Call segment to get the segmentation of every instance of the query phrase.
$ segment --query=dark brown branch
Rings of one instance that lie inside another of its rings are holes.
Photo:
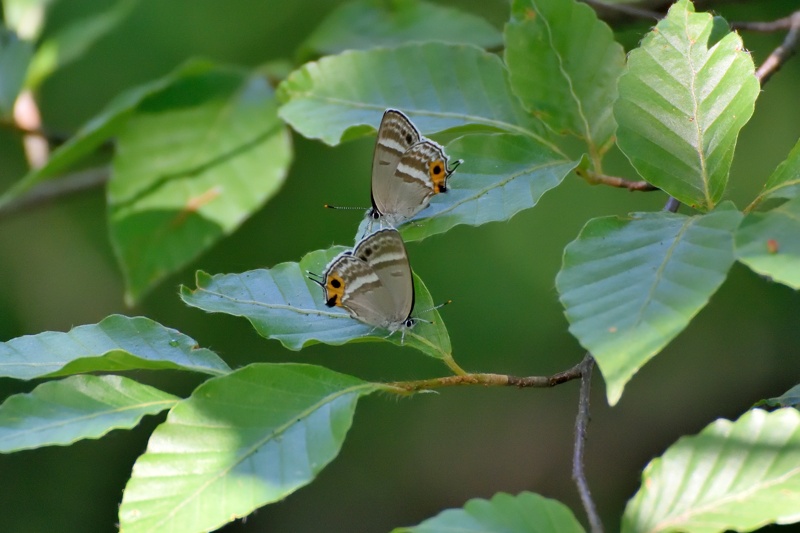
[[[591,495],[584,471],[584,456],[588,425],[590,417],[590,395],[592,371],[595,363],[591,354],[587,353],[580,365],[581,375],[581,384],[578,411],[576,419],[572,475],[577,486],[580,497],[589,521],[591,533],[603,533],[603,526]]]
[[[782,44],[773,51],[756,71],[756,76],[762,86],[767,82],[774,73],[778,71],[781,67],[796,51],[800,37],[800,11],[796,11],[789,17],[790,21],[789,30]]]
[[[101,186],[106,183],[110,175],[110,169],[106,167],[99,167],[63,176],[59,178],[43,182],[26,194],[0,207],[0,219],[7,217],[27,209],[37,207],[63,196]]]
[[[621,188],[625,188],[631,191],[640,191],[644,192],[660,190],[646,181],[633,181],[618,177],[599,174],[583,169],[576,169],[575,173],[592,185],[601,184]]]

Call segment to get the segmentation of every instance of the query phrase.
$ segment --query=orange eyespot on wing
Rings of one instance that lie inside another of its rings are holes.
[[[345,287],[345,284],[341,276],[337,273],[333,272],[327,277],[325,286],[326,294],[326,304],[328,307],[341,306]]]
[[[439,159],[430,162],[428,171],[435,193],[446,192],[446,182],[447,174],[445,162]]]

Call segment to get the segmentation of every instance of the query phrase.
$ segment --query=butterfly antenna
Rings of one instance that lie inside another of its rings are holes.
[[[324,282],[320,274],[314,273],[310,271],[306,271],[306,274],[308,278],[309,279],[313,282],[321,286],[322,287],[324,287]]]
[[[428,309],[422,311],[422,314],[430,312],[438,309],[443,307],[448,304],[452,303],[452,300],[448,300]],[[414,320],[430,324],[435,324],[435,321],[431,321],[418,317],[414,317]]]
[[[454,161],[452,165],[453,165],[451,169],[450,170],[451,173],[455,171],[460,165],[464,163],[464,161],[463,159],[459,159],[455,161]]]
[[[364,207],[348,206],[336,206],[328,204],[324,204],[324,208],[330,209],[341,210],[363,210],[369,209]]]

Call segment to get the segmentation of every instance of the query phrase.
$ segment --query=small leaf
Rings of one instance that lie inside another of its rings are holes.
[[[567,506],[556,500],[546,498],[530,492],[523,492],[516,496],[503,493],[496,494],[490,500],[480,499],[473,499],[467,502],[463,509],[450,509],[413,527],[395,529],[392,533],[446,533],[450,532],[477,533],[579,533],[585,531]]]
[[[238,517],[245,516],[260,506],[280,500],[311,481],[338,454],[350,425],[358,399],[377,390],[379,386],[317,366],[294,364],[252,364],[225,376],[209,380],[198,387],[189,399],[179,402],[170,412],[166,421],[153,432],[146,451],[137,461],[125,490],[119,513],[121,529],[129,533],[144,531],[210,531]]]
[[[800,407],[800,384],[793,387],[782,395],[778,397],[762,400],[756,403],[755,406],[780,407]]]
[[[192,260],[222,237],[231,233],[280,189],[292,157],[289,133],[277,116],[277,105],[266,79],[237,71],[218,68],[192,76],[183,76],[163,90],[144,99],[121,130],[108,193],[111,240],[125,276],[129,301],[136,301],[159,281]]]
[[[577,166],[578,161],[570,161],[531,137],[509,134],[466,135],[447,145],[447,151],[454,159],[463,158],[464,162],[448,181],[448,192],[434,196],[429,206],[403,226],[402,233],[406,241],[418,240],[435,234],[444,232],[459,224],[480,225],[488,222],[508,220],[517,213],[534,206],[544,193],[560,184],[567,175]]]
[[[509,69],[512,89],[526,108],[558,132],[568,132],[585,140],[593,157],[597,158],[609,145],[615,129],[611,103],[617,99],[617,81],[622,72],[625,60],[624,48],[615,41],[611,29],[597,17],[593,9],[587,5],[573,0],[515,0],[512,6],[512,17],[505,29],[506,48],[505,57]]]
[[[800,289],[800,196],[766,212],[754,212],[747,215],[736,233],[736,258],[756,272],[767,276],[796,290]]]
[[[60,175],[90,154],[109,139],[118,133],[131,115],[135,107],[147,96],[163,89],[182,77],[198,75],[211,69],[213,65],[203,62],[191,61],[165,77],[131,89],[120,94],[106,106],[104,110],[86,123],[73,137],[53,151],[49,160],[43,167],[31,171],[0,197],[0,207],[25,193],[43,181],[53,179]]]
[[[5,21],[8,27],[12,29],[21,37],[32,42],[38,39],[45,20],[45,14],[46,8],[55,0],[2,0],[2,8]]]
[[[800,413],[794,409],[783,409],[770,414],[758,409],[746,413],[738,421],[717,420],[695,436],[683,437],[660,457],[650,463],[643,474],[642,487],[628,504],[623,519],[623,532],[676,532],[709,533],[729,530],[750,531],[771,523],[786,524],[800,521]]]
[[[687,0],[679,0],[670,9],[668,14],[643,40],[641,46],[629,54],[627,72],[619,79],[619,97],[613,110],[618,124],[618,144],[637,171],[644,179],[684,203],[701,210],[711,210],[720,199],[725,189],[739,131],[752,115],[760,87],[754,75],[754,64],[737,33],[730,33],[719,39],[719,20],[706,13],[695,14],[693,5]]]
[[[32,43],[19,39],[13,31],[8,30],[0,24],[0,117],[6,117],[11,116],[16,99],[23,85],[25,78],[33,53]]]
[[[0,407],[0,454],[52,445],[68,445],[82,439],[96,439],[115,429],[127,429],[136,426],[143,416],[158,413],[173,406],[180,398],[121,376],[103,376],[83,375],[68,377],[62,380],[44,383],[36,387],[31,393],[12,395]]]
[[[330,260],[346,249],[340,246],[329,249],[314,251],[303,257],[299,263],[290,262],[282,263],[270,269],[260,269],[237,274],[221,274],[210,276],[200,270],[197,274],[197,287],[194,291],[181,286],[181,298],[186,304],[210,312],[219,312],[247,318],[262,337],[279,340],[288,349],[299,350],[305,346],[319,342],[334,345],[340,345],[355,340],[364,341],[387,340],[395,344],[413,347],[432,357],[445,358],[451,353],[450,340],[439,313],[435,310],[421,316],[434,324],[421,322],[405,333],[405,339],[399,332],[387,337],[388,333],[357,321],[341,308],[328,308],[323,300],[322,289],[307,278],[306,271],[321,274]],[[431,296],[419,278],[415,277],[415,315],[433,307]]]
[[[800,196],[800,140],[796,143],[786,160],[779,165],[769,178],[765,184],[764,189],[759,195],[755,203],[767,198],[779,198],[792,199]]]
[[[355,0],[341,5],[333,10],[313,32],[300,47],[300,63],[315,55],[332,55],[348,50],[375,48],[379,46],[395,46],[414,41],[436,41],[457,44],[470,44],[485,48],[497,48],[502,46],[502,34],[485,20],[459,10],[415,0],[397,0],[377,3],[369,0]]]
[[[56,70],[80,58],[93,44],[112,30],[127,16],[135,5],[135,0],[121,0],[104,10],[74,22],[62,29],[58,33],[47,39],[38,47],[29,71],[26,83],[28,88],[35,89],[50,75]]]
[[[486,129],[533,136],[540,125],[527,115],[511,91],[504,66],[498,57],[473,46],[427,43],[407,45],[395,48],[345,52],[336,56],[329,56],[305,65],[290,75],[278,88],[278,97],[284,103],[279,112],[280,116],[305,137],[320,139],[330,145],[370,132],[368,126],[377,129],[385,109],[391,107],[400,109],[408,115],[422,133],[431,133],[461,127],[478,125]]]
[[[0,376],[26,380],[47,376],[56,376],[98,371],[120,371],[136,369],[178,369],[219,375],[230,371],[229,367],[213,352],[198,347],[193,339],[175,330],[163,326],[149,319],[142,317],[131,318],[119,315],[110,315],[97,324],[76,327],[66,333],[58,332],[48,332],[16,338],[0,344]]]
[[[627,217],[607,217],[590,220],[576,240],[566,246],[562,268],[555,281],[570,324],[570,331],[596,359],[606,381],[608,400],[612,406],[617,402],[627,381],[646,363],[686,327],[724,280],[733,262],[733,234],[741,219],[741,213],[732,209],[719,209],[707,215],[687,216],[668,213],[635,213]]]

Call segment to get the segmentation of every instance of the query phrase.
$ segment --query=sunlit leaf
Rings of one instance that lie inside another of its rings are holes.
[[[8,117],[12,114],[14,103],[22,87],[33,53],[33,47],[29,42],[19,39],[13,31],[8,30],[0,24],[0,116]]]
[[[180,398],[121,376],[104,376],[82,375],[44,383],[36,387],[31,393],[12,395],[0,407],[0,453],[7,453],[20,450],[53,445],[68,445],[78,440],[98,438],[115,429],[126,429],[134,427],[144,415],[155,414],[173,406]]]
[[[718,420],[696,435],[682,438],[668,449],[663,456],[652,461],[643,474],[642,487],[627,506],[623,519],[623,532],[676,532],[709,533],[731,530],[750,531],[771,523],[786,524],[800,521],[800,413],[794,409],[783,409],[770,413],[756,409],[745,414],[737,421]]]
[[[247,318],[262,337],[279,340],[288,349],[298,350],[310,344],[320,342],[333,345],[339,345],[355,340],[384,340],[418,349],[430,356],[438,358],[446,357],[451,351],[449,336],[438,311],[417,315],[421,312],[433,307],[431,296],[419,278],[415,277],[415,312],[411,315],[420,317],[435,323],[419,322],[403,336],[398,332],[388,337],[388,332],[362,323],[352,318],[341,308],[330,308],[325,305],[321,288],[308,279],[306,272],[322,273],[328,262],[346,248],[335,247],[330,249],[314,251],[303,257],[299,263],[289,262],[277,265],[270,269],[262,269],[236,274],[220,274],[211,276],[203,272],[197,272],[197,289],[181,288],[181,298],[189,305],[211,312],[219,312]]]
[[[26,85],[34,90],[40,83],[57,69],[80,58],[92,45],[118,25],[129,13],[136,4],[136,0],[120,0],[105,10],[75,21],[44,41],[38,46],[28,74]]]
[[[175,330],[163,326],[147,318],[141,317],[131,318],[119,315],[111,315],[97,324],[78,326],[67,332],[47,332],[15,338],[0,344],[0,376],[26,380],[46,376],[54,376],[97,371],[118,371],[134,369],[178,369],[214,374],[223,374],[231,370],[214,352],[198,347],[193,339]]]
[[[558,501],[527,492],[515,496],[503,493],[496,494],[490,500],[480,499],[472,499],[465,504],[463,509],[450,509],[413,527],[395,529],[392,533],[557,533],[579,533],[585,531],[568,507]]]
[[[196,76],[213,69],[213,64],[193,61],[186,64],[167,76],[121,93],[108,104],[103,111],[87,122],[73,137],[53,151],[47,163],[41,168],[32,170],[0,197],[0,207],[25,193],[42,181],[53,179],[60,175],[93,152],[112,137],[117,134],[132,114],[134,109],[144,98],[165,88],[184,76]]]
[[[526,108],[558,132],[568,132],[585,140],[593,157],[598,157],[610,143],[615,127],[611,103],[617,98],[617,81],[622,72],[625,59],[623,47],[615,41],[611,29],[597,17],[593,9],[584,3],[571,0],[514,0],[512,7],[512,17],[505,29],[506,48],[505,57],[509,69],[512,88]]]
[[[484,19],[459,10],[415,0],[394,0],[390,2],[377,2],[366,0],[356,0],[341,5],[333,10],[300,47],[300,57],[303,62],[314,55],[325,55],[336,54],[349,49],[364,49],[382,46],[395,46],[414,41],[436,41],[460,44],[471,44],[484,48],[495,48],[502,45],[502,34]]]
[[[733,261],[733,234],[743,215],[737,211],[726,207],[706,215],[687,216],[663,212],[651,213],[635,213],[627,217],[607,217],[590,220],[577,238],[565,250],[562,268],[555,281],[570,324],[570,332],[594,355],[606,381],[608,401],[612,405],[617,402],[627,381],[651,358],[684,329],[723,282]]]
[[[721,198],[726,186],[739,130],[750,119],[760,87],[754,75],[754,64],[737,33],[729,33],[725,22],[707,13],[694,13],[694,6],[687,0],[679,0],[670,8],[669,13],[644,39],[640,47],[629,53],[627,72],[619,79],[619,97],[614,108],[619,146],[643,178],[684,203],[702,210],[710,210]]]
[[[146,451],[137,461],[125,490],[119,513],[121,529],[129,533],[144,531],[210,531],[263,505],[278,501],[310,482],[338,453],[350,426],[358,398],[376,390],[379,386],[322,367],[294,364],[253,364],[220,378],[211,379],[198,387],[189,399],[179,402],[169,413],[166,421],[153,432]]]
[[[757,272],[797,290],[800,289],[800,196],[766,212],[754,212],[747,215],[736,234],[736,256],[738,260]]]
[[[2,8],[5,22],[7,26],[12,29],[23,38],[30,41],[35,41],[39,36],[44,24],[46,11],[47,7],[55,0],[2,0]]]
[[[460,158],[465,161],[449,179],[447,192],[433,197],[429,206],[403,225],[402,234],[406,241],[416,240],[447,231],[458,224],[479,225],[494,221],[508,220],[517,213],[534,206],[544,193],[560,184],[567,175],[577,166],[578,161],[571,161],[530,137],[508,134],[477,134],[462,137],[447,145],[447,152],[454,159]],[[365,228],[362,222],[361,235]]]
[[[305,137],[320,139],[330,145],[365,134],[377,127],[386,108],[393,107],[404,111],[423,133],[432,133],[455,128],[479,126],[486,130],[532,135],[541,128],[522,108],[516,96],[512,94],[504,65],[498,57],[473,46],[435,43],[405,45],[396,48],[346,52],[308,63],[290,75],[278,88],[279,99],[284,103],[278,114]]]
[[[194,76],[183,76],[165,89],[144,99],[121,130],[118,139],[118,153],[113,162],[113,175],[108,187],[109,216],[112,242],[126,279],[128,300],[135,301],[167,275],[176,271],[224,236],[230,234],[281,187],[292,157],[289,133],[276,114],[277,105],[266,79],[238,71],[217,68]]]

